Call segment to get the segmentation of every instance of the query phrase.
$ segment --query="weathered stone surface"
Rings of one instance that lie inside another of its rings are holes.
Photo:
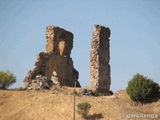
[[[71,51],[73,47],[73,34],[70,32],[56,26],[48,26],[46,30],[46,40],[47,38],[46,50],[47,52],[54,51],[52,52],[62,55],[60,56],[65,56],[70,57]]]
[[[109,63],[110,57],[109,44],[110,38],[109,40],[110,34],[110,29],[106,27],[99,25],[94,25],[94,29],[92,41],[91,47],[90,58],[90,68],[91,80],[91,84],[92,88],[97,90],[101,92],[108,92],[110,89],[111,80],[110,75],[110,67]]]
[[[73,46],[73,34],[70,32],[56,26],[48,26],[46,32],[47,39],[46,52],[41,52],[37,55],[36,60],[34,67],[35,68],[31,71],[29,71],[23,82],[24,84],[24,88],[30,88],[34,89],[34,86],[36,82],[36,88],[44,88],[46,87],[41,87],[39,84],[39,81],[42,81],[43,84],[45,80],[48,83],[45,83],[51,85],[50,83],[52,76],[54,84],[65,86],[69,86],[73,87],[75,82],[77,83],[77,87],[80,87],[80,85],[78,81],[79,74],[77,70],[74,68],[72,58],[70,58],[70,54]]]

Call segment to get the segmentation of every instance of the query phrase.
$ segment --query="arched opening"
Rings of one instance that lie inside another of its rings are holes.
[[[54,70],[53,69],[52,80],[54,84],[59,84],[57,72]]]
[[[58,47],[58,51],[61,56],[64,54],[65,54],[65,44],[66,44],[64,40],[62,40],[64,39],[60,40]]]

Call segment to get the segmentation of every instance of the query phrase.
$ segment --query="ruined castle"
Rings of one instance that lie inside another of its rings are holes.
[[[30,70],[23,81],[23,87],[27,89],[41,89],[50,88],[53,84],[63,86],[68,86],[73,87],[76,81],[76,87],[81,87],[79,81],[78,82],[79,73],[74,67],[72,58],[70,57],[71,51],[73,47],[73,34],[69,31],[65,30],[62,28],[55,26],[48,26],[46,29],[46,50],[45,52],[41,52],[37,55],[33,70]],[[106,92],[110,90],[110,85],[111,81],[110,74],[110,67],[109,62],[110,58],[109,43],[110,32],[109,28],[99,25],[94,25],[93,39],[92,40],[90,58],[90,64],[91,82],[91,86],[92,88],[101,92]],[[52,80],[53,77],[53,82]]]

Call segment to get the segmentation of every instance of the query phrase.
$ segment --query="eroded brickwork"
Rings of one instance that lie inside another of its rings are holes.
[[[110,39],[109,40],[110,34],[110,29],[106,27],[99,25],[94,25],[94,29],[92,41],[91,47],[90,58],[90,68],[91,80],[91,84],[92,88],[97,90],[101,92],[106,92],[110,90],[111,79],[110,76],[110,66],[109,62],[110,58],[110,51],[109,47],[110,47],[109,43]]]
[[[74,86],[74,82],[76,81],[77,85],[77,87],[80,87],[80,85],[78,81],[78,75],[79,75],[78,71],[74,68],[72,58],[70,58],[71,51],[73,46],[73,35],[72,33],[61,28],[56,26],[48,26],[46,30],[46,37],[47,41],[46,48],[46,52],[42,52],[37,55],[35,64],[33,70],[29,71],[23,82],[24,84],[24,88],[37,89],[35,88],[42,89],[40,88],[50,87],[52,84],[51,78],[53,77],[53,81],[55,85],[56,84],[66,86]],[[44,82],[45,80],[47,83],[47,84]],[[44,77],[43,78],[43,79],[40,78]]]

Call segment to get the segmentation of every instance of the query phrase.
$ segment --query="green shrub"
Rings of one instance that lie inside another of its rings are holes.
[[[87,118],[87,116],[91,107],[91,105],[89,103],[85,102],[81,103],[80,102],[77,106],[78,111],[77,109],[78,114],[82,115],[83,118]]]
[[[91,96],[100,96],[100,93],[96,90],[94,92],[93,90],[91,94],[93,95]]]
[[[2,89],[6,89],[10,86],[16,82],[16,77],[13,75],[14,74],[9,71],[6,72],[0,71],[0,88]]]
[[[154,98],[158,97],[159,93],[159,85],[155,82],[152,80],[137,73],[137,74],[133,76],[132,81],[131,79],[128,83],[128,86],[126,90],[127,92],[127,93],[133,101],[145,102],[149,101],[153,101]]]

